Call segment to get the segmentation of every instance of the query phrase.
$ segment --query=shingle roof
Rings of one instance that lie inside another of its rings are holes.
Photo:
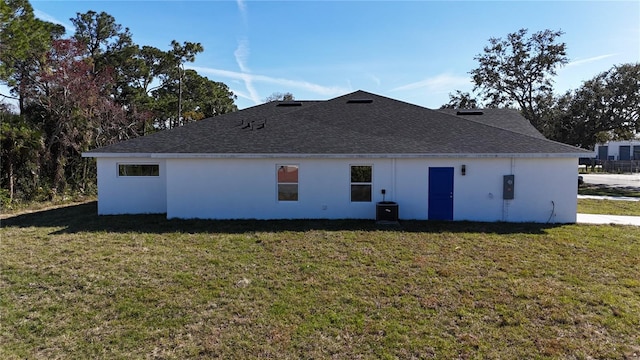
[[[266,103],[236,112],[206,119],[177,128],[122,142],[87,152],[86,157],[101,154],[314,154],[528,154],[582,154],[583,150],[567,145],[547,140],[536,131],[532,132],[527,121],[512,114],[502,115],[497,111],[487,111],[481,121],[477,117],[452,115],[445,111],[437,111],[362,91],[356,92],[325,101],[277,102]],[[507,119],[507,125],[501,127],[501,119]]]
[[[500,109],[491,108],[487,109],[439,109],[438,111],[446,113],[450,115],[460,116],[469,120],[479,122],[484,124],[509,130],[523,134],[540,138],[545,138],[531,123],[524,118],[518,110],[512,109]]]

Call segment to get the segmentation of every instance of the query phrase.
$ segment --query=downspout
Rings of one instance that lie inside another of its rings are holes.
[[[396,193],[396,159],[394,158],[392,158],[392,192],[393,196],[392,201],[396,201],[397,198]]]

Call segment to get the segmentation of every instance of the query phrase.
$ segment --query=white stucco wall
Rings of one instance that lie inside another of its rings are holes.
[[[98,205],[98,215],[125,214],[163,213],[167,212],[166,203],[166,170],[165,161],[161,159],[108,158],[97,158]],[[148,177],[142,176],[118,176],[118,164],[159,164],[159,176]]]
[[[168,159],[166,163],[167,167],[167,214],[168,218],[212,218],[231,219],[244,218],[267,219],[326,218],[330,219],[347,218],[375,218],[375,201],[383,200],[379,190],[388,186],[391,181],[389,169],[390,161],[351,160],[291,159]],[[350,202],[350,165],[351,165],[373,165],[373,203]],[[276,171],[278,165],[299,165],[299,198],[297,202],[278,201]]]
[[[576,158],[551,159],[492,159],[444,159],[440,160],[426,159],[396,160],[397,173],[396,186],[397,200],[400,205],[400,218],[411,219],[425,219],[428,212],[428,195],[427,191],[429,167],[454,167],[454,220],[531,222],[548,222],[571,223],[576,221],[577,201],[577,185]],[[503,175],[515,174],[514,200],[503,200]],[[461,165],[466,166],[466,175],[461,175]]]
[[[477,158],[455,159],[166,159],[166,176],[166,210],[168,218],[203,218],[226,219],[248,218],[263,219],[328,218],[375,218],[375,202],[382,200],[381,189],[387,189],[386,200],[399,202],[399,218],[404,219],[428,219],[428,167],[454,167],[454,220],[533,222],[551,222],[570,223],[576,221],[577,189],[576,158],[515,159]],[[369,203],[351,203],[350,198],[350,165],[373,165],[373,201]],[[295,202],[278,202],[277,196],[276,165],[299,165],[299,200]],[[503,175],[515,174],[515,199],[502,201]],[[466,165],[466,175],[462,177],[460,169],[462,164]]]

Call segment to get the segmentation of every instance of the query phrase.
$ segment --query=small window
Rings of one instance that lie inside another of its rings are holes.
[[[372,166],[356,165],[358,166],[351,166],[351,202],[371,202],[372,198]]]
[[[118,176],[159,176],[159,165],[155,164],[118,164]]]
[[[278,165],[277,168],[278,197],[278,201],[298,201],[298,172],[299,168],[298,165]]]

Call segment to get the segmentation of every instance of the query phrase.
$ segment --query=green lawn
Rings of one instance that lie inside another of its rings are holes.
[[[0,231],[0,359],[101,358],[239,358],[311,359],[398,358],[509,358],[626,359],[640,352],[640,228],[620,226],[406,222],[399,228],[378,227],[371,221],[166,221],[163,216],[96,216],[95,202],[17,216],[2,220]]]
[[[630,201],[608,200],[584,199],[578,199],[577,213],[594,214],[622,215],[631,216],[640,216],[640,201]]]

